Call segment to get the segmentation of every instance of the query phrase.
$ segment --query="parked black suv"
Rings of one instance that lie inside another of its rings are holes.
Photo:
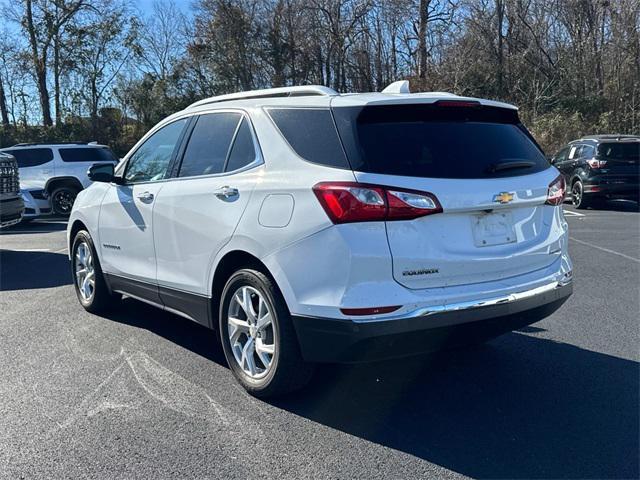
[[[552,164],[559,169],[565,178],[572,203],[578,208],[586,208],[595,204],[600,200],[612,198],[623,198],[638,201],[640,194],[640,137],[627,135],[598,135],[587,137],[571,142],[557,153],[551,160]]]

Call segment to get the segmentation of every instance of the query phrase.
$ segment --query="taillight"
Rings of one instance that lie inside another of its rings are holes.
[[[315,185],[313,190],[323,208],[332,222],[336,224],[357,222],[378,221],[407,220],[442,212],[442,208],[435,196],[431,193],[351,182],[323,182]]]
[[[594,159],[587,160],[588,165],[592,168],[595,169],[604,168],[608,161],[604,160],[598,160],[594,158]]]
[[[566,189],[566,184],[563,176],[559,175],[550,185],[549,184],[547,197],[546,204],[553,205],[557,206],[562,204],[564,200]]]

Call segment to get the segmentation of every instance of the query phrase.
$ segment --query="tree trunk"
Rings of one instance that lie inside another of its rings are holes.
[[[497,62],[498,66],[497,79],[497,93],[498,97],[502,98],[504,90],[504,39],[502,29],[503,31],[504,15],[504,0],[496,0],[497,36]]]
[[[52,121],[50,109],[50,99],[47,87],[46,50],[40,53],[38,51],[38,44],[33,21],[32,0],[25,0],[26,25],[30,43],[33,64],[34,64],[42,112],[43,122],[44,126],[52,126]]]
[[[98,125],[98,107],[99,99],[97,87],[97,81],[95,77],[91,79],[91,123],[92,141],[97,137]]]
[[[0,113],[1,121],[3,126],[8,127],[9,125],[9,120],[7,107],[6,102],[6,98],[2,78],[0,78]]]
[[[56,125],[61,124],[61,116],[60,93],[60,41],[59,34],[56,34],[54,41],[54,63],[53,68],[54,72],[54,96],[55,118]]]
[[[418,44],[418,59],[419,63],[418,68],[418,73],[420,86],[420,90],[425,91],[427,88],[427,65],[428,55],[426,34],[427,36],[428,11],[430,0],[419,0],[419,9]]]
[[[382,28],[379,17],[376,21],[376,46],[375,69],[375,90],[378,91],[382,90],[384,88],[383,79],[383,58],[382,60],[383,52],[383,37]]]

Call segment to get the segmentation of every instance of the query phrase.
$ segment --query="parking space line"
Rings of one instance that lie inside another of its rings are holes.
[[[584,217],[586,215],[584,214],[583,214],[569,210],[563,210],[564,214],[564,215],[580,217]]]
[[[4,232],[2,232],[3,237],[5,235],[30,234],[40,234],[55,233],[63,231],[64,230],[8,230]]]
[[[51,251],[50,249],[46,248],[36,248],[30,249],[12,248],[8,250],[19,252],[47,252]]]
[[[640,259],[609,249],[600,246],[581,240],[577,239],[574,237],[570,237],[570,240],[574,241],[580,244],[587,246],[609,253],[616,255],[635,262],[640,264]]]

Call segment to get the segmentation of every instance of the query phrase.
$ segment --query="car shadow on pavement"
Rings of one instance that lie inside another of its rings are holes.
[[[25,223],[20,223],[14,226],[0,230],[0,236],[35,234],[63,231],[67,229],[67,222],[61,219],[60,221],[33,221]]]
[[[595,205],[589,209],[592,211],[608,211],[631,212],[640,212],[640,203],[628,200],[617,200],[607,200]]]
[[[638,478],[639,392],[639,363],[590,351],[570,345],[516,333],[511,333],[480,348],[447,352],[429,356],[375,364],[347,366],[324,366],[319,369],[311,386],[299,394],[270,403],[313,421],[387,447],[398,450],[474,478]],[[335,452],[341,456],[350,452]]]
[[[319,366],[309,387],[286,397],[269,400],[272,405],[307,419],[386,447],[401,451],[471,477],[490,478],[637,478],[638,474],[640,369],[636,362],[521,333],[511,333],[480,347],[372,364]],[[146,329],[218,364],[227,366],[213,331],[190,321],[131,299],[124,299],[124,306],[104,316],[109,320]],[[349,455],[353,452],[339,451],[335,455]],[[539,335],[544,329],[531,329]]]
[[[5,249],[0,249],[0,291],[49,288],[72,284],[72,280],[68,257],[65,253],[60,253],[40,251],[17,251]]]
[[[227,367],[225,358],[214,331],[195,322],[169,312],[164,311],[131,298],[124,298],[121,305],[100,316],[112,321],[140,328],[145,329],[201,356]]]

